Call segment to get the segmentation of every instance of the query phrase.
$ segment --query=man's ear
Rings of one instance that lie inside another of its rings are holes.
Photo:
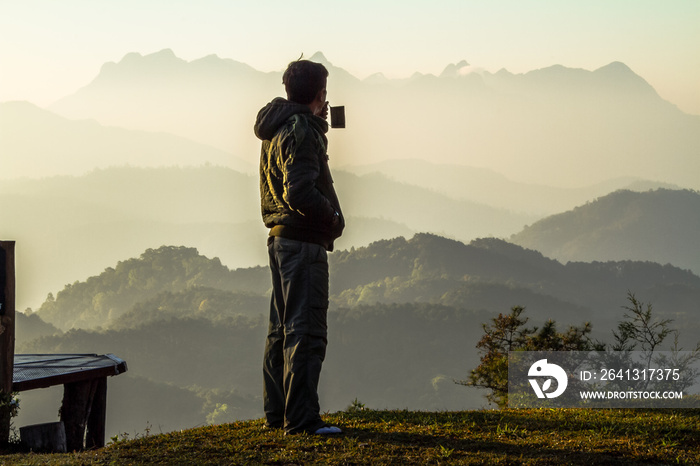
[[[317,94],[315,98],[315,101],[322,103],[325,103],[325,95],[324,93],[325,89],[321,89]]]

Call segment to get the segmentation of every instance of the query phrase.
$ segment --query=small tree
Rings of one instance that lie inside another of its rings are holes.
[[[588,322],[581,327],[571,327],[564,333],[557,332],[556,323],[550,319],[539,331],[537,327],[529,328],[525,327],[529,318],[521,316],[526,309],[521,306],[514,306],[508,315],[499,314],[490,324],[483,324],[484,334],[477,346],[481,353],[480,364],[476,369],[472,370],[468,379],[455,382],[464,385],[485,388],[491,390],[486,396],[488,401],[496,404],[501,408],[506,406],[508,401],[508,351],[522,350],[527,351],[588,351],[600,348],[600,344],[595,344],[590,340],[589,335],[592,329]]]
[[[659,320],[652,317],[652,304],[647,304],[645,309],[644,303],[638,301],[632,292],[628,292],[628,300],[631,304],[622,308],[625,309],[624,320],[618,323],[618,330],[613,332],[615,343],[612,348],[615,351],[633,351],[639,344],[645,355],[648,368],[654,352],[670,333],[674,332],[668,327],[672,320],[668,319]]]
[[[485,388],[491,390],[486,396],[488,401],[504,408],[508,402],[508,352],[513,351],[588,351],[607,352],[606,359],[617,361],[621,367],[630,367],[632,351],[639,347],[642,352],[647,370],[653,361],[661,367],[677,367],[683,375],[682,380],[674,380],[673,388],[677,390],[692,386],[700,371],[691,366],[700,360],[700,341],[691,352],[682,352],[678,345],[678,332],[669,328],[672,319],[658,319],[653,315],[651,303],[646,305],[638,300],[633,293],[628,292],[629,305],[625,307],[624,319],[618,323],[617,330],[613,330],[614,344],[610,346],[590,339],[591,323],[586,323],[580,327],[571,326],[565,333],[558,332],[554,321],[549,319],[541,329],[525,327],[529,319],[522,316],[525,307],[515,306],[508,315],[499,314],[490,324],[482,324],[485,333],[476,345],[481,354],[480,363],[470,374],[468,379],[454,382],[464,385]],[[670,357],[658,353],[661,344],[671,334],[675,334],[675,343],[671,350]],[[650,382],[646,379],[645,390]]]
[[[487,401],[495,403],[502,408],[507,402],[508,380],[508,352],[524,346],[528,335],[537,330],[523,327],[529,319],[520,317],[525,309],[520,306],[514,306],[508,315],[499,314],[496,318],[492,319],[493,324],[482,324],[485,333],[476,345],[482,354],[479,366],[473,370],[467,380],[457,381],[459,384],[486,388],[492,391],[486,395]]]
[[[700,373],[691,366],[700,359],[700,341],[694,349],[681,355],[683,349],[679,347],[678,336],[678,331],[669,327],[673,319],[659,319],[653,316],[653,309],[650,303],[646,304],[638,300],[632,292],[628,292],[627,298],[630,304],[622,307],[625,311],[623,320],[618,323],[617,331],[613,330],[614,344],[611,348],[614,352],[618,352],[624,357],[638,348],[643,354],[644,361],[642,369],[649,369],[654,361],[660,367],[672,367],[679,368],[683,378],[674,382],[673,388],[683,390],[693,385],[695,379]],[[674,335],[674,344],[670,347],[671,356],[657,354],[662,342],[670,335]],[[650,380],[645,379],[644,389],[649,388]]]

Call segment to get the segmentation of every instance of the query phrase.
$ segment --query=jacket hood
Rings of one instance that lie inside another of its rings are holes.
[[[279,97],[273,100],[260,110],[258,113],[254,127],[255,135],[262,140],[271,140],[274,136],[279,128],[293,115],[303,113],[312,114],[308,106],[289,101],[286,99]]]

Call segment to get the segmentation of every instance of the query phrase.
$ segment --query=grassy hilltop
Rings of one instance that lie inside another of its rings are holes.
[[[302,435],[286,436],[281,432],[265,429],[261,420],[230,423],[156,435],[145,433],[132,440],[116,439],[104,449],[79,453],[46,455],[30,453],[13,453],[0,456],[1,464],[33,465],[44,464],[64,465],[139,464],[259,464],[283,465],[318,464],[519,464],[527,465],[596,464],[700,464],[700,410],[589,410],[585,409],[495,410],[443,412],[383,411],[352,409],[325,416],[326,421],[344,427],[344,435],[328,437]]]

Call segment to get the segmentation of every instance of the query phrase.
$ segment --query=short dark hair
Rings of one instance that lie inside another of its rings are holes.
[[[311,103],[319,92],[325,88],[329,73],[323,64],[300,59],[289,64],[283,75],[283,82],[287,95],[288,100],[305,105]]]

